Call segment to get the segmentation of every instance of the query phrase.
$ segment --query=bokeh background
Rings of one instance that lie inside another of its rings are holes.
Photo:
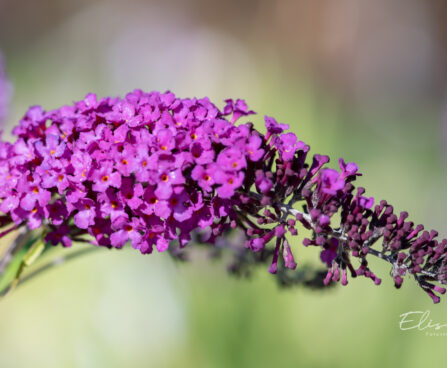
[[[447,2],[440,0],[294,0],[229,0],[127,1],[99,0],[0,0],[0,44],[14,88],[14,98],[4,136],[11,139],[10,130],[30,105],[41,104],[48,110],[81,98],[89,91],[104,96],[123,94],[134,88],[172,90],[181,97],[208,96],[218,103],[227,97],[244,98],[259,115],[252,120],[261,128],[264,114],[274,116],[281,122],[290,124],[294,132],[317,152],[358,162],[364,176],[358,181],[377,199],[387,198],[398,210],[409,210],[412,219],[438,231],[447,238],[447,147],[447,25]],[[259,269],[250,280],[239,280],[227,275],[223,262],[209,262],[203,257],[187,264],[176,264],[165,254],[142,256],[134,251],[110,252],[105,250],[75,261],[31,281],[0,302],[0,367],[312,367],[443,366],[447,336],[431,337],[420,331],[401,331],[398,325],[402,312],[430,310],[433,321],[447,323],[446,301],[436,305],[409,279],[400,291],[394,290],[387,265],[374,262],[384,284],[377,288],[369,280],[355,279],[347,286],[321,292],[297,288],[281,290],[266,269]],[[299,265],[319,256],[296,241],[293,248]]]

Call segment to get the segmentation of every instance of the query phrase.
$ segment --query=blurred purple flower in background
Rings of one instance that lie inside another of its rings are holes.
[[[2,55],[0,51],[0,126],[2,126],[8,113],[10,99],[12,91],[12,87],[6,75],[5,64]]]

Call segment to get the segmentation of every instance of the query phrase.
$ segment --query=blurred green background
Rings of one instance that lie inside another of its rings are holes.
[[[251,108],[260,114],[253,119],[261,128],[264,113],[290,124],[293,131],[316,152],[331,155],[334,166],[339,156],[358,163],[364,176],[357,182],[377,199],[385,198],[399,210],[409,210],[412,219],[447,236],[446,103],[447,67],[447,2],[410,0],[236,1],[180,0],[176,1],[24,0],[0,0],[0,43],[15,90],[12,109],[4,135],[11,140],[10,130],[30,105],[42,104],[47,110],[82,98],[88,91],[106,95],[121,95],[134,88],[171,90],[182,97],[208,96],[217,103],[225,98],[245,98]],[[77,260],[28,283],[0,302],[0,367],[348,367],[443,366],[447,336],[428,337],[423,331],[400,331],[400,313],[430,310],[433,321],[447,323],[446,299],[436,305],[409,279],[398,292],[392,285],[388,265],[373,262],[384,283],[378,288],[365,279],[350,280],[350,285],[320,292],[296,288],[281,290],[266,269],[259,269],[250,280],[238,280],[226,274],[224,263],[201,260],[179,265],[163,253],[144,257],[134,251],[113,252],[105,250]],[[295,241],[294,248],[298,266],[319,255]]]

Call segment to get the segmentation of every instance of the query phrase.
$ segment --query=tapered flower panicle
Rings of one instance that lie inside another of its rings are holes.
[[[93,93],[73,105],[46,112],[37,106],[31,107],[14,130],[17,139],[14,143],[0,142],[0,209],[4,214],[2,224],[14,227],[25,225],[31,229],[45,227],[47,242],[70,247],[72,240],[86,239],[98,246],[121,248],[128,242],[143,254],[186,246],[196,232],[202,241],[221,247],[223,234],[236,227],[245,233],[244,252],[271,256],[270,272],[274,274],[299,267],[298,246],[292,239],[304,228],[311,231],[312,236],[303,240],[303,245],[320,247],[322,264],[328,268],[323,283],[339,282],[348,285],[348,277],[365,276],[378,285],[381,281],[369,268],[368,257],[376,256],[389,262],[396,287],[400,287],[405,277],[411,274],[436,303],[446,290],[434,283],[447,284],[447,240],[437,240],[437,234],[407,220],[408,213],[394,214],[393,207],[384,201],[375,204],[373,198],[364,196],[364,188],[354,188],[352,183],[360,175],[357,165],[339,160],[339,170],[325,167],[330,157],[316,154],[310,157],[308,146],[271,117],[265,117],[266,134],[259,133],[250,122],[237,123],[253,113],[242,100],[227,100],[222,111],[207,99],[179,99],[173,93],[144,92],[137,90],[122,98],[97,98]],[[382,245],[374,248],[379,239]]]

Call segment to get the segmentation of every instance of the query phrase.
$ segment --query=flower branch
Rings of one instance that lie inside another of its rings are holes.
[[[215,246],[230,247],[227,239],[230,229],[239,229],[245,237],[239,243],[236,265],[243,268],[245,263],[270,263],[269,271],[286,280],[294,279],[287,272],[298,267],[294,254],[300,246],[293,240],[304,228],[312,232],[311,238],[304,238],[303,245],[320,248],[320,259],[326,268],[324,284],[339,282],[348,284],[348,271],[351,277],[365,276],[378,285],[382,282],[369,267],[368,256],[376,256],[392,264],[391,275],[398,289],[407,275],[413,275],[421,288],[436,302],[446,289],[436,284],[447,284],[447,240],[438,240],[436,231],[424,231],[424,227],[407,220],[408,213],[394,214],[394,208],[385,201],[375,202],[372,197],[365,197],[363,188],[355,188],[353,183],[360,175],[356,164],[339,159],[339,170],[326,167],[330,157],[317,154],[310,156],[310,147],[273,118],[265,116],[266,134],[257,131],[251,122],[238,123],[254,114],[243,100],[228,100],[221,110],[208,99],[181,99],[172,94],[137,90],[121,98],[98,98],[92,94],[72,105],[49,111],[36,106],[30,108],[13,132],[17,138],[13,143],[0,141],[0,195],[1,227],[10,226],[0,236],[19,227],[44,231],[43,246],[27,248],[43,252],[49,245],[70,247],[73,241],[90,242],[95,246],[120,249],[129,243],[143,254],[168,251],[175,257],[181,257],[179,250],[192,243],[196,233],[200,233],[200,241]],[[313,284],[317,271],[311,278],[296,276],[297,280]],[[23,255],[26,264],[38,257],[37,253]],[[8,263],[13,250],[8,250],[0,265]],[[380,238],[382,243],[381,250],[371,248]],[[295,209],[299,203],[303,210]]]

